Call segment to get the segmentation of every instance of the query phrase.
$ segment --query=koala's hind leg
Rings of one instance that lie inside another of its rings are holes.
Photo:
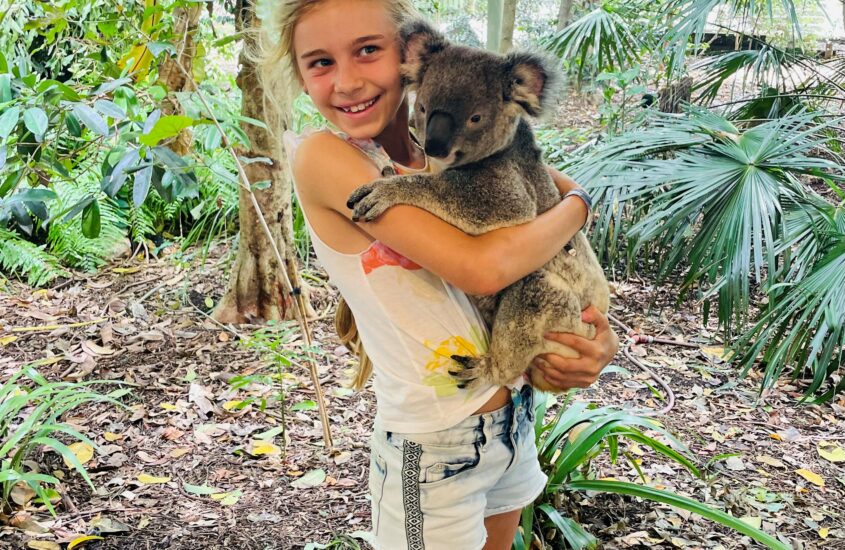
[[[479,357],[453,356],[458,365],[450,373],[464,385],[470,388],[483,382],[489,382],[501,385],[511,382],[528,368],[533,358],[540,353],[551,352],[571,356],[577,356],[574,350],[547,340],[542,336],[549,331],[572,332],[583,335],[586,327],[580,318],[581,306],[576,294],[559,283],[559,277],[542,272],[535,272],[510,287],[503,292],[492,329],[490,349],[486,355]],[[554,391],[539,373],[531,376],[533,386],[545,391]]]

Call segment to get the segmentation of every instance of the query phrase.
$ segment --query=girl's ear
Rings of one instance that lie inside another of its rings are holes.
[[[403,24],[399,31],[400,45],[402,56],[402,64],[399,69],[402,76],[403,85],[410,85],[419,84],[432,55],[438,53],[448,46],[448,42],[443,35],[438,32],[425,21],[420,19],[414,19]]]

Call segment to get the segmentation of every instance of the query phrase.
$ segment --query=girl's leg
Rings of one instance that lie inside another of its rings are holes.
[[[519,524],[522,509],[489,516],[484,521],[485,527],[487,531],[487,538],[483,550],[510,550]]]

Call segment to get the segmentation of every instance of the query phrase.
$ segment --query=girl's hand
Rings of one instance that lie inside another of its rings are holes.
[[[592,340],[574,334],[552,332],[545,335],[547,339],[561,343],[574,349],[580,356],[576,358],[563,357],[556,354],[541,354],[534,359],[534,366],[539,369],[550,384],[561,390],[567,390],[575,387],[586,388],[596,381],[601,371],[612,359],[618,351],[619,343],[617,336],[609,325],[607,318],[592,305],[582,311],[582,321],[595,325],[596,333]]]

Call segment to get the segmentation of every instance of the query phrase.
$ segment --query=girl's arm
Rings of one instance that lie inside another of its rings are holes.
[[[546,166],[546,169],[554,181],[555,184],[558,188],[561,196],[574,189],[581,188],[575,181],[565,174],[551,167]]]
[[[426,211],[412,206],[398,205],[389,209],[374,222],[358,224],[366,233],[469,294],[482,295],[495,293],[539,268],[555,256],[583,225],[587,215],[586,205],[578,197],[571,197],[526,224],[496,230],[477,236],[470,236]],[[319,133],[305,140],[298,149],[293,167],[300,194],[306,194],[309,204],[338,212],[351,222],[351,212],[346,206],[347,197],[358,187],[381,176],[375,167],[359,150],[328,133]]]

